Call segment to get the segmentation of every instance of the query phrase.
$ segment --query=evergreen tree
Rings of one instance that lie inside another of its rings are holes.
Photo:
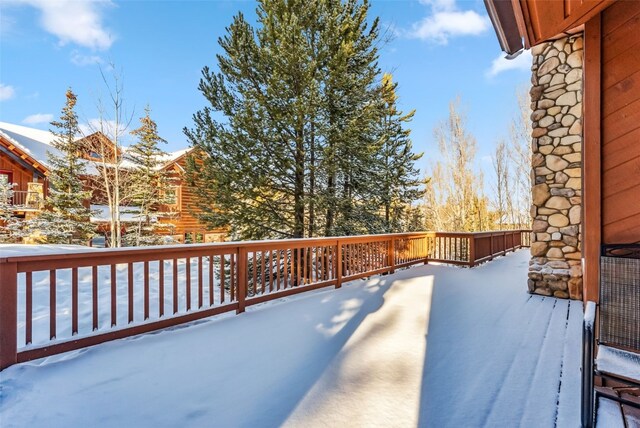
[[[139,139],[127,151],[128,159],[136,166],[131,173],[130,184],[131,203],[137,208],[136,212],[138,220],[134,228],[125,235],[124,240],[129,245],[151,245],[165,243],[165,238],[157,233],[167,228],[167,225],[159,223],[157,219],[160,207],[166,202],[166,196],[170,183],[166,172],[161,169],[167,154],[158,146],[167,142],[158,135],[157,125],[150,115],[151,109],[147,106],[145,114],[140,120],[140,127],[130,132]]]
[[[0,181],[0,243],[7,243],[14,242],[17,240],[21,226],[21,221],[13,215],[13,206],[11,202],[13,197],[13,188],[16,183],[12,183]]]
[[[383,112],[379,129],[381,148],[378,157],[380,168],[378,172],[379,192],[379,201],[384,211],[383,228],[385,232],[400,232],[405,230],[404,222],[410,208],[410,203],[420,197],[422,193],[421,185],[422,181],[417,178],[419,172],[414,163],[422,157],[423,153],[415,154],[412,150],[412,143],[409,136],[411,131],[405,127],[413,118],[415,111],[404,114],[396,108],[397,97],[396,93],[397,83],[393,83],[391,74],[384,73],[381,86]]]
[[[90,200],[91,192],[85,190],[81,177],[86,175],[85,165],[79,156],[81,148],[77,137],[80,133],[77,115],[74,109],[77,101],[76,96],[69,88],[66,93],[66,103],[62,110],[60,120],[50,123],[56,129],[51,131],[55,137],[51,144],[60,154],[48,153],[48,161],[50,169],[49,180],[49,194],[47,200],[47,208],[37,217],[26,222],[26,226],[30,233],[37,234],[42,242],[51,243],[78,244],[86,244],[93,235],[95,229],[90,221],[91,211],[85,205]]]
[[[383,112],[380,106],[380,70],[377,63],[378,20],[368,23],[369,2],[354,0],[320,0],[313,2],[298,0],[261,0],[257,8],[258,24],[255,29],[240,15],[236,16],[225,37],[218,40],[225,53],[218,56],[218,73],[204,68],[200,88],[210,105],[194,115],[194,128],[185,132],[191,143],[204,157],[190,160],[187,171],[205,221],[214,227],[230,226],[234,238],[292,237],[364,233],[380,230],[378,164],[381,141],[378,131]]]

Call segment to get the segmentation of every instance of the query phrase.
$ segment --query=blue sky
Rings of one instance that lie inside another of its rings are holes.
[[[6,0],[0,6],[0,120],[45,129],[52,118],[57,118],[64,101],[64,92],[70,85],[78,96],[78,112],[83,123],[97,118],[96,99],[108,97],[98,68],[107,69],[111,62],[122,72],[125,104],[128,113],[134,113],[134,127],[148,102],[161,134],[169,143],[167,150],[175,150],[188,146],[181,128],[192,126],[191,116],[206,103],[197,88],[202,66],[216,67],[215,55],[220,52],[217,42],[236,13],[242,11],[250,22],[255,22],[255,1],[143,1]],[[372,0],[371,17],[379,16],[384,30],[393,37],[380,51],[380,64],[383,71],[391,72],[399,85],[400,107],[404,110],[416,109],[412,137],[416,150],[426,152],[420,166],[424,171],[430,160],[437,158],[437,149],[433,135],[433,127],[447,117],[449,101],[459,96],[468,120],[468,127],[479,143],[478,163],[487,173],[490,168],[488,158],[497,139],[507,135],[509,123],[516,110],[516,90],[528,85],[530,60],[528,53],[513,61],[505,61],[481,0]]]

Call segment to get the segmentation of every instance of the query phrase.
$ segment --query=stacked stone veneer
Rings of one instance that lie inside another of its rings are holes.
[[[582,145],[582,90],[583,36],[573,36],[531,48],[533,56],[531,100],[533,129],[532,136],[532,215],[533,219],[531,253],[528,281],[529,292],[564,298],[582,299],[581,241],[582,165],[581,159]]]

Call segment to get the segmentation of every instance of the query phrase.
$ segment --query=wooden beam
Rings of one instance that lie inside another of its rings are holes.
[[[599,257],[602,233],[601,162],[601,56],[601,13],[588,20],[585,26],[584,61],[583,146],[583,171],[582,175],[583,185],[583,231],[583,300],[588,301],[597,301],[599,284]]]
[[[531,37],[528,30],[524,13],[520,0],[511,0],[515,18],[516,18],[516,24],[520,33],[524,39],[524,45],[527,50],[531,47]]]

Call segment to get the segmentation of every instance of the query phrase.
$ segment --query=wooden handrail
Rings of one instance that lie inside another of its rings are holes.
[[[22,256],[0,256],[0,370],[13,364],[164,328],[231,311],[242,313],[248,306],[328,286],[339,288],[346,281],[378,274],[393,273],[396,269],[433,261],[472,266],[523,246],[530,231],[517,230],[474,233],[456,232],[423,232],[264,241],[252,241],[110,249],[90,249],[71,252]],[[56,301],[56,295],[72,297],[67,301]]]

